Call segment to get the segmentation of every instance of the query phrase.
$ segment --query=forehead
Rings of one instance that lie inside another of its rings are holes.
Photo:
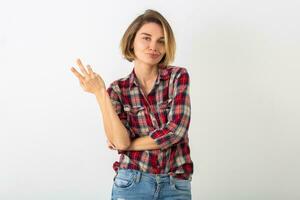
[[[156,23],[154,23],[150,22],[152,23],[147,23],[145,24],[138,30],[137,34],[147,33],[154,37],[158,37],[159,38],[164,36],[163,30],[161,26]]]

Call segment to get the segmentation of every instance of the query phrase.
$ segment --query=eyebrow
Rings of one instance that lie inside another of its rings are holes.
[[[140,33],[148,36],[153,36],[151,34],[145,33]],[[163,36],[158,39],[164,39],[164,36]]]

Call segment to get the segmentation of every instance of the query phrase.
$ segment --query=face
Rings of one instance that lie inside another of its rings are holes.
[[[135,62],[139,63],[143,63],[149,65],[156,65],[162,59],[165,54],[165,42],[164,37],[163,30],[161,26],[155,23],[146,23],[137,32],[133,43],[134,53],[136,57]]]

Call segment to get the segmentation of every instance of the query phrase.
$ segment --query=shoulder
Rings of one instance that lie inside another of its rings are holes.
[[[178,82],[178,81],[187,83],[188,85],[189,81],[189,73],[186,67],[180,66],[167,66],[169,67],[165,69],[167,70],[170,77],[170,81],[173,82]]]
[[[173,81],[181,77],[183,77],[186,79],[190,78],[189,77],[188,71],[186,67],[182,66],[177,66],[170,65],[160,68],[162,77],[171,80],[169,81]],[[132,74],[131,73],[126,76],[118,79],[114,81],[111,83],[110,84],[107,90],[113,90],[118,93],[121,93],[125,91],[129,88],[130,82],[130,78]]]
[[[162,70],[167,71],[167,75],[168,74],[171,76],[177,76],[177,77],[183,74],[187,74],[188,76],[188,71],[186,67],[182,66],[172,66],[170,65],[166,67]]]
[[[129,73],[127,76],[120,78],[111,82],[108,87],[107,90],[109,91],[114,90],[116,92],[122,92],[120,91],[129,87],[129,83],[130,75]]]

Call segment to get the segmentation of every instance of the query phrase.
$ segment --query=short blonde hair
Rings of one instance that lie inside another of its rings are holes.
[[[124,58],[131,62],[135,59],[135,55],[133,49],[131,48],[133,44],[136,34],[141,27],[145,24],[148,23],[153,22],[161,26],[163,30],[165,41],[165,48],[166,52],[164,56],[158,64],[161,65],[166,66],[174,61],[175,56],[176,44],[174,35],[172,30],[167,20],[158,12],[154,10],[148,9],[144,12],[144,13],[138,16],[129,26],[125,32],[121,40],[120,44],[120,48]]]

